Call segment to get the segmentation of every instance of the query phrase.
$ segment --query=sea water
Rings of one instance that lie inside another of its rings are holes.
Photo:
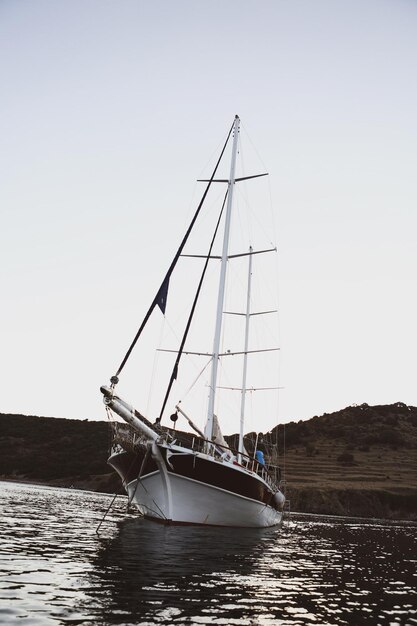
[[[61,624],[106,625],[190,624],[287,625],[392,624],[417,625],[416,524],[292,514],[279,529],[230,529],[162,526],[126,513],[126,497],[118,496],[97,535],[96,530],[112,499],[109,494],[0,482],[0,623],[30,626],[49,626]]]

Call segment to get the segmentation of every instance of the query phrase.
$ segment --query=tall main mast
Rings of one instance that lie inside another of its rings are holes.
[[[221,335],[223,311],[229,246],[231,218],[235,180],[235,172],[240,119],[236,114],[235,118],[233,132],[234,132],[233,141],[230,174],[228,184],[227,202],[221,264],[219,287],[217,305],[216,323],[213,347],[213,354],[208,411],[207,420],[205,430],[205,437],[210,440],[212,439],[214,408],[217,382],[217,377]]]
[[[243,374],[242,378],[241,403],[240,428],[239,434],[238,455],[238,462],[241,463],[242,459],[242,455],[244,452],[244,444],[243,439],[244,435],[245,415],[246,391],[247,366],[249,339],[249,329],[251,314],[250,310],[251,306],[251,294],[252,272],[252,254],[253,250],[251,245],[249,251],[248,283],[247,292],[247,297],[245,319],[245,332],[244,353]]]

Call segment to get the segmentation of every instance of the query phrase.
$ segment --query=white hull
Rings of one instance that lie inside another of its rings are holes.
[[[167,472],[163,474],[158,471],[140,479],[132,481],[127,485],[128,497],[143,515],[163,523],[205,525],[241,527],[269,527],[279,524],[282,520],[282,512],[261,502],[209,485],[184,477]]]

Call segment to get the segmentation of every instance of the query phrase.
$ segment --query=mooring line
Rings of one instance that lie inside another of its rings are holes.
[[[103,522],[111,508],[118,494],[116,493],[113,498],[108,508],[98,526],[95,532],[98,534],[98,532]]]

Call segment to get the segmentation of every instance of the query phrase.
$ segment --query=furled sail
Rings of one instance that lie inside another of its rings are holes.
[[[229,446],[225,440],[220,427],[218,419],[216,415],[213,415],[213,422],[212,441],[226,448]]]

